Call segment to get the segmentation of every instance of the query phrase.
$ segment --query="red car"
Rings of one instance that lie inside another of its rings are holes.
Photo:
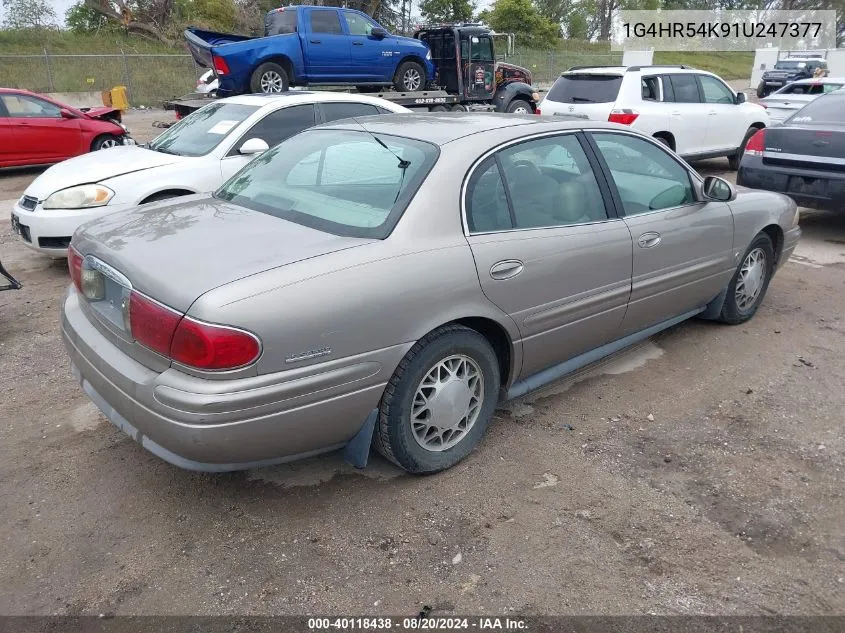
[[[126,128],[121,122],[121,111],[110,107],[100,107],[81,110],[64,105],[47,97],[24,90],[0,88],[0,167],[57,163],[68,158],[112,146],[132,143]]]

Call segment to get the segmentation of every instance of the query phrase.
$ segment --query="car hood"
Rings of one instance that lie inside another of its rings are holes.
[[[92,119],[109,120],[113,119],[119,121],[122,117],[122,112],[118,109],[111,107],[93,107],[89,108],[83,108],[79,110]]]
[[[428,50],[428,47],[425,43],[418,39],[403,36],[395,35],[390,36],[399,44],[409,45],[423,48]]]
[[[51,167],[33,181],[24,194],[43,200],[56,191],[81,184],[101,182],[110,178],[138,171],[161,167],[188,160],[190,158],[152,151],[138,146],[120,146],[90,153],[63,161]]]
[[[204,193],[144,206],[106,216],[82,226],[74,235],[73,246],[84,255],[93,255],[122,272],[136,289],[175,309],[185,312],[201,295],[219,286],[274,268],[375,241],[370,239],[336,236],[226,202]]]

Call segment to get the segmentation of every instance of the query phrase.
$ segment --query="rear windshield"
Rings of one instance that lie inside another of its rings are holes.
[[[231,103],[217,102],[205,106],[185,117],[152,141],[148,147],[154,151],[185,156],[201,156],[207,154],[220,144],[238,125],[259,109],[258,107]]]
[[[795,70],[803,68],[806,66],[806,62],[792,61],[780,61],[775,64],[774,68],[780,70]]]
[[[789,118],[785,123],[790,123],[802,125],[818,125],[822,126],[831,125],[835,125],[842,126],[845,122],[845,95],[835,94],[821,97],[811,102]]]
[[[616,101],[622,79],[620,75],[590,74],[567,74],[559,77],[547,94],[548,100],[560,103],[608,103]]]
[[[214,196],[247,208],[338,235],[383,239],[388,235],[439,155],[436,146],[422,141],[386,135],[374,136],[364,131],[312,130],[295,136],[255,159],[219,189]]]
[[[295,33],[297,24],[297,14],[295,9],[291,10],[277,9],[267,13],[265,17],[265,26],[264,35],[267,36],[283,34]]]

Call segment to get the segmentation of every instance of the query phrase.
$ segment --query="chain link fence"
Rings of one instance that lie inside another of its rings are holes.
[[[103,91],[119,85],[126,86],[131,105],[161,105],[162,101],[194,91],[198,77],[207,70],[197,66],[190,55],[172,54],[102,54],[80,55],[50,54],[46,51],[40,55],[0,55],[0,87],[21,88],[43,93]]]
[[[126,86],[130,105],[158,106],[165,100],[192,92],[199,76],[207,70],[197,66],[190,55],[174,54],[103,54],[81,55],[53,54],[46,51],[40,55],[0,55],[0,87],[21,88],[43,93],[102,91],[121,85]],[[549,87],[564,69],[577,65],[621,65],[621,53],[601,53],[570,51],[544,51],[518,48],[513,55],[499,56],[501,60],[527,68],[532,72],[535,84],[541,87]]]

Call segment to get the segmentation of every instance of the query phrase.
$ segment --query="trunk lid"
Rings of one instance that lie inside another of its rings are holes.
[[[845,172],[845,125],[820,127],[816,126],[788,124],[766,129],[763,159],[764,164],[792,166],[826,171]]]
[[[104,217],[79,229],[72,243],[80,253],[97,257],[127,277],[135,289],[181,312],[185,312],[199,296],[217,287],[266,270],[372,242],[368,239],[336,236],[241,207],[206,195],[196,195],[149,205]]]

